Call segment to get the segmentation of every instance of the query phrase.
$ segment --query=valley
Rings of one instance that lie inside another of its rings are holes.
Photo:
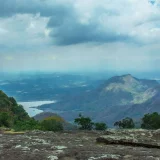
[[[73,122],[73,121],[80,113],[86,116],[91,117],[95,121],[99,121],[107,123],[111,128],[114,122],[128,116],[132,118],[137,121],[146,113],[156,112],[160,112],[159,106],[160,88],[159,82],[155,80],[143,79],[139,79],[129,74],[125,75],[108,77],[85,75],[67,74],[49,73],[51,74],[24,75],[20,75],[15,77],[11,79],[1,80],[0,87],[10,96],[15,97],[19,104],[22,104],[27,112],[32,117],[39,113],[44,112],[42,111],[57,113],[69,122]]]

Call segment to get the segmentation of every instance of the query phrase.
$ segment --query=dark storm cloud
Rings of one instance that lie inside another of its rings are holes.
[[[58,3],[58,1],[55,1],[55,3],[49,3],[52,1],[42,0],[17,0],[0,0],[0,16],[3,17],[8,17],[12,16],[16,14],[35,14],[40,13],[40,16],[47,17],[51,17],[47,26],[51,31],[49,35],[54,41],[53,43],[57,45],[68,45],[87,42],[102,42],[123,41],[127,39],[128,37],[124,35],[119,35],[115,33],[110,30],[106,31],[105,30],[100,28],[96,21],[93,19],[97,17],[92,18],[88,24],[84,24],[80,22],[78,18],[80,18],[76,15],[76,11],[73,7],[72,4],[62,3]]]
[[[99,30],[99,26],[95,23],[85,24],[80,23],[73,17],[70,19],[67,18],[69,17],[65,17],[55,20],[55,18],[51,18],[48,24],[48,28],[52,29],[51,30],[50,35],[54,40],[55,38],[55,43],[59,45],[68,45],[80,43],[89,42],[108,42],[119,41],[123,41],[127,40],[128,37],[124,35],[119,35],[116,33],[112,33],[112,31],[105,32],[101,30]]]
[[[0,16],[3,17],[11,16],[17,14],[35,14],[40,13],[41,17],[42,16],[48,17],[55,14],[61,14],[61,12],[64,12],[67,8],[67,4],[62,5],[56,1],[53,3],[48,3],[51,1],[43,0],[0,0]]]
[[[97,21],[97,17],[93,16],[93,18],[89,20],[89,22],[88,23],[84,23],[80,22],[79,17],[75,14],[77,14],[75,10],[72,8],[68,9],[70,10],[65,10],[68,12],[63,12],[63,14],[58,14],[51,17],[48,23],[47,27],[51,30],[50,35],[54,40],[55,44],[62,45],[68,45],[81,43],[88,42],[109,42],[122,41],[126,41],[129,37],[126,35],[121,35],[107,28],[101,28]]]
[[[160,14],[159,1],[150,3],[146,0],[78,0],[0,0],[0,71],[39,71],[84,71],[95,71],[107,69],[121,71],[131,70],[136,71],[146,71],[160,69],[159,61],[160,59],[159,53],[160,47]]]
[[[121,41],[122,42],[138,42],[142,40],[139,37],[139,32],[136,31],[143,25],[148,25],[148,21],[157,21],[158,16],[152,16],[145,18],[148,15],[143,11],[144,18],[143,15],[139,21],[139,17],[135,17],[131,11],[126,8],[123,10],[124,5],[119,2],[120,1],[115,0],[114,5],[109,6],[109,1],[103,1],[107,3],[99,5],[99,2],[97,0],[89,1],[83,5],[84,1],[64,0],[0,0],[0,17],[6,18],[7,17],[11,17],[17,14],[35,14],[39,13],[41,17],[48,17],[49,21],[46,25],[46,29],[49,29],[48,35],[52,40],[53,45],[69,45],[81,43],[92,42],[104,43]],[[126,5],[128,3],[130,7],[134,6],[135,14],[137,10],[136,7],[136,1],[130,1],[125,0],[121,1]],[[139,1],[139,6],[144,6],[145,2],[146,9],[151,8],[146,1],[143,0],[143,3]],[[91,8],[91,11],[89,5],[95,4]],[[84,11],[83,10],[86,6],[86,4],[88,8]],[[77,1],[79,6],[75,8]],[[89,14],[89,18],[84,14]],[[127,17],[127,13],[128,14],[132,15]],[[121,7],[123,9],[118,9]],[[139,25],[137,28],[137,24]],[[142,39],[146,39],[145,37]]]

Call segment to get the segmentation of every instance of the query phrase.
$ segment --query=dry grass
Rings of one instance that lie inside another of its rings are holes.
[[[20,134],[24,134],[26,132],[16,132],[13,130],[9,130],[11,131],[4,131],[4,134],[13,134],[11,135]]]

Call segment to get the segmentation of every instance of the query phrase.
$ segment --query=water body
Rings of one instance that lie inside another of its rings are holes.
[[[32,108],[32,107],[36,107],[46,104],[56,103],[55,99],[54,101],[38,101],[24,102],[18,102],[18,104],[21,104],[30,117],[36,116],[35,115],[43,112],[43,111],[36,108]]]

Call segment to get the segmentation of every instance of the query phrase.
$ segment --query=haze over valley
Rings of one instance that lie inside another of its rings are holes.
[[[159,87],[155,88],[160,78],[159,72],[160,70],[160,53],[160,23],[159,19],[160,15],[160,4],[159,0],[116,0],[113,2],[109,0],[36,0],[23,0],[19,1],[15,0],[0,0],[0,90],[3,90],[9,96],[13,96],[21,104],[23,104],[30,116],[32,116],[43,111],[50,111],[59,113],[69,121],[73,121],[73,119],[80,111],[98,121],[101,116],[101,120],[110,123],[114,120],[122,117],[126,114],[137,118],[144,113],[156,110],[158,111],[158,107],[156,107]],[[154,100],[155,106],[151,107]],[[103,112],[99,114],[98,110]]]
[[[160,154],[160,0],[0,0],[0,160],[117,160],[159,160]]]
[[[90,117],[96,121],[102,121],[111,124],[115,121],[124,117],[129,116],[137,120],[144,114],[148,112],[159,111],[159,104],[156,97],[160,94],[159,89],[159,82],[152,77],[149,79],[139,79],[135,77],[130,74],[121,75],[117,76],[111,75],[115,73],[106,74],[108,73],[101,74],[93,73],[82,74],[78,73],[39,73],[33,74],[29,73],[23,74],[4,74],[6,78],[1,79],[0,84],[2,90],[10,96],[12,96],[16,98],[19,104],[23,105],[25,109],[28,113],[32,117],[44,111],[56,113],[60,115],[68,121],[73,122],[76,117],[81,113],[85,115]],[[154,105],[151,103],[158,103],[158,104]]]

